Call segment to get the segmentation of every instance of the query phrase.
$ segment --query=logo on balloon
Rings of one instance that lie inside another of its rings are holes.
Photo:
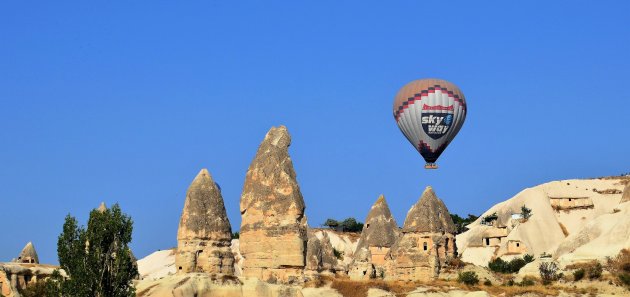
[[[446,113],[424,113],[421,119],[421,123],[424,131],[427,135],[434,139],[437,139],[445,135],[449,130],[451,126],[452,122],[453,115]]]

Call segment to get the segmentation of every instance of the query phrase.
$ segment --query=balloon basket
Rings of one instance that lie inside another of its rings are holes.
[[[434,163],[426,163],[425,165],[425,169],[438,169],[438,165]]]

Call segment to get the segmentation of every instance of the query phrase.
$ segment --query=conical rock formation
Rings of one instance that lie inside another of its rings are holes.
[[[438,233],[442,232],[451,233],[456,233],[456,228],[445,205],[436,195],[431,186],[429,186],[424,191],[420,200],[408,212],[403,228],[403,232],[431,232]]]
[[[386,279],[411,280],[429,280],[438,276],[441,268],[450,259],[457,255],[455,240],[455,226],[445,205],[435,194],[431,187],[427,187],[419,200],[409,211],[406,218],[400,239],[394,244],[386,257],[387,261]]]
[[[28,242],[24,248],[22,250],[19,255],[17,259],[14,260],[14,262],[21,263],[26,263],[39,264],[39,260],[36,251],[32,242]]]
[[[304,211],[305,206],[288,150],[291,142],[291,138],[285,126],[271,128],[260,145],[256,155],[247,172],[240,203],[242,218],[240,232],[240,243],[241,253],[244,258],[243,269],[243,276],[254,277],[267,281],[293,282],[301,279],[305,265],[307,238],[307,223]]]
[[[352,263],[350,265],[349,274],[352,279],[363,279],[379,277],[384,274],[385,255],[389,252],[390,249],[398,239],[400,234],[399,229],[391,213],[384,196],[382,194],[373,205],[365,221],[363,228]]]
[[[178,273],[201,272],[233,275],[234,271],[233,264],[235,260],[230,248],[231,242],[231,226],[227,216],[222,195],[207,169],[202,169],[195,178],[188,189],[178,229],[178,245],[176,257],[176,265]]]

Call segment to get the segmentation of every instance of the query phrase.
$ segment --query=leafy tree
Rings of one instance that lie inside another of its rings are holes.
[[[493,214],[483,217],[482,220],[483,223],[489,225],[494,221],[496,221],[498,218],[498,216],[496,212],[493,213]]]
[[[128,245],[132,238],[133,223],[130,217],[123,213],[117,203],[109,209],[101,210],[92,209],[88,222],[87,228],[78,225],[76,218],[68,215],[65,220],[63,230],[58,239],[58,254],[60,266],[67,274],[68,278],[62,278],[58,273],[51,278],[56,286],[60,293],[55,296],[84,297],[116,297],[135,296],[135,290],[131,281],[139,275]]]
[[[473,222],[478,219],[478,217],[474,215],[470,214],[469,213],[467,218],[463,218],[456,214],[451,214],[451,217],[456,227],[456,234],[460,234],[469,230],[466,227],[467,225]]]
[[[354,218],[353,217],[345,219],[342,223],[341,221],[340,225],[343,229],[344,232],[361,232],[363,228],[364,223],[359,222]]]
[[[232,235],[232,239],[238,239],[240,238],[240,234],[237,230],[237,232],[234,232]]]
[[[527,220],[531,217],[532,213],[532,211],[531,209],[526,207],[526,205],[523,205],[521,208],[521,213],[524,219]]]
[[[329,218],[323,224],[323,226],[326,226],[332,229],[337,228],[339,226],[339,222],[336,220]]]

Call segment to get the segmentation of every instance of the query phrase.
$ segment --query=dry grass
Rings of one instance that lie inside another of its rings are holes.
[[[587,270],[591,267],[595,266],[598,262],[596,261],[587,261],[589,262],[574,263],[566,266],[565,269],[566,270],[575,270],[582,269]]]
[[[481,285],[470,286],[454,281],[449,281],[440,279],[424,282],[371,280],[363,281],[356,281],[346,278],[321,277],[320,279],[313,280],[305,284],[305,287],[322,287],[329,284],[331,288],[337,290],[343,297],[367,297],[369,289],[376,288],[390,292],[399,297],[404,297],[411,292],[419,288],[426,288],[428,292],[448,292],[457,289],[467,291],[485,291],[494,296],[500,295],[506,297],[518,296],[523,294],[530,293],[542,296],[558,296],[561,290],[567,292],[588,293],[597,292],[592,290],[588,291],[583,289],[580,290],[576,289],[552,286],[544,286],[540,283],[530,286],[509,286],[497,284],[489,286]]]

